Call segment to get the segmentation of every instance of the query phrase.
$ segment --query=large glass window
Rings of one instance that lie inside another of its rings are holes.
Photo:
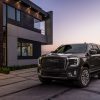
[[[41,34],[45,35],[45,21],[43,21],[40,23],[41,27]]]
[[[37,19],[34,19],[34,28],[41,30],[41,34],[44,34],[45,36],[45,21],[41,21]]]
[[[33,43],[27,42],[22,42],[18,41],[18,57],[32,57],[33,55]]]
[[[14,8],[10,6],[8,6],[8,18],[15,20],[15,8]]]
[[[19,21],[20,21],[20,17],[21,17],[20,13],[22,13],[18,10],[16,10],[16,20]]]
[[[31,43],[22,43],[22,56],[33,56],[33,47]]]
[[[40,20],[36,19],[34,19],[34,28],[39,29],[40,29]]]
[[[8,18],[18,21],[22,20],[21,19],[21,12],[18,10],[10,6],[6,7],[8,8]]]

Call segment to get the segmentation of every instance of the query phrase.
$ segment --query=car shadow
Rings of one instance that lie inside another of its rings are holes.
[[[72,80],[57,80],[55,81],[50,82],[52,83],[47,84],[43,84],[41,83],[42,86],[46,86],[49,85],[47,86],[53,85],[60,86],[64,86],[70,88],[74,88],[72,89],[76,88],[80,88],[77,83],[76,81]],[[91,78],[90,81],[89,85],[90,85],[98,81],[98,79],[99,81],[98,76],[95,76]]]

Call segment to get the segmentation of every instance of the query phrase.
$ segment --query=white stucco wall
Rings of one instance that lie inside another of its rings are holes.
[[[26,60],[28,59],[22,60],[18,60],[17,57],[17,39],[20,38],[24,38],[25,39],[37,41],[45,43],[46,41],[46,37],[45,36],[35,32],[22,28],[14,25],[8,24],[7,27],[7,36],[8,34],[7,39],[7,44],[8,42],[7,47],[7,55],[8,53],[7,58],[8,62],[8,66],[15,66],[28,65],[32,64],[37,63],[37,60],[35,59],[30,59]]]

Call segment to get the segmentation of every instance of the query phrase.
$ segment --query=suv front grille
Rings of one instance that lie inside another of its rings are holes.
[[[42,64],[41,64],[43,69],[53,70],[58,69],[59,70],[63,69],[64,71],[65,63],[65,59],[60,57],[47,57],[43,59],[42,60]]]

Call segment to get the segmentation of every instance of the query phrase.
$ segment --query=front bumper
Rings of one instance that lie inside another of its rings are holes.
[[[47,71],[41,70],[38,69],[38,76],[42,78],[47,78],[56,80],[57,79],[61,79],[59,80],[63,79],[61,80],[73,79],[77,79],[78,77],[78,69],[76,68],[72,69],[68,69],[65,71],[64,69],[63,71],[59,70],[58,71],[56,70],[57,71],[51,70],[53,71],[49,71],[45,70]]]

